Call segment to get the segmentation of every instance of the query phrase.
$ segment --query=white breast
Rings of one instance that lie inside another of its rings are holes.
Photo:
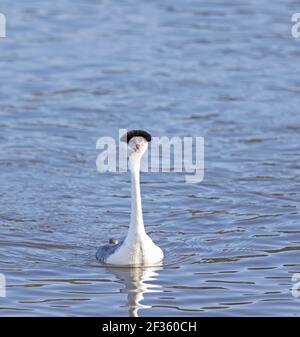
[[[144,235],[132,236],[128,235],[123,243],[120,248],[107,258],[107,263],[111,264],[124,265],[143,265],[147,266],[156,265],[163,259],[163,251],[159,247],[155,245],[151,238],[146,234],[142,234]]]

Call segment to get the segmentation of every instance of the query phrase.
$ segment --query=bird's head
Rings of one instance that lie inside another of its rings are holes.
[[[152,141],[151,140],[151,136],[148,132],[141,130],[133,130],[128,132],[124,135],[121,138],[122,141],[127,142],[128,146],[133,152],[142,156],[144,154],[148,147],[148,142]]]

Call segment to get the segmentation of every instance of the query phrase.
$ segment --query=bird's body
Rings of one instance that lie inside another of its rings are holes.
[[[96,253],[96,257],[99,262],[104,263],[108,263],[107,261],[109,257],[110,256],[116,252],[121,246],[125,239],[124,237],[122,240],[118,240],[118,243],[116,244],[107,244],[100,247],[98,249]]]
[[[130,224],[127,236],[118,242],[112,241],[110,244],[100,247],[97,252],[96,257],[100,262],[114,265],[145,266],[150,266],[159,264],[163,258],[163,252],[152,240],[147,234],[144,227],[141,198],[140,185],[140,161],[148,146],[147,141],[151,141],[151,136],[143,131],[132,131],[127,134],[127,141],[129,145],[134,151],[131,155],[129,160],[132,179],[132,188],[131,217]]]
[[[155,265],[160,262],[163,258],[163,252],[159,247],[155,245],[151,238],[146,234],[142,236],[134,238],[123,238],[119,243],[114,245],[110,244],[105,245],[100,247],[97,251],[96,256],[99,262],[110,264],[119,265],[134,265],[138,266]]]

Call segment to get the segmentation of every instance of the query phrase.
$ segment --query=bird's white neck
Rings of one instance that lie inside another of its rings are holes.
[[[135,237],[146,234],[145,232],[143,219],[142,208],[141,196],[140,183],[140,165],[142,154],[137,152],[136,152],[131,155],[129,159],[129,163],[131,171],[131,177],[132,181],[131,186],[131,218],[129,230],[128,234],[132,237]]]

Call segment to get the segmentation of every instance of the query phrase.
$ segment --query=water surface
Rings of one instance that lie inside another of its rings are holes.
[[[122,316],[299,315],[300,299],[292,296],[292,275],[300,270],[300,229],[299,225],[300,175],[300,125],[299,102],[300,86],[299,67],[300,43],[291,37],[291,15],[300,10],[296,1],[150,1],[79,1],[63,0],[58,2],[16,1],[1,0],[0,11],[7,16],[7,39],[0,39],[0,175],[1,179],[0,220],[0,272],[6,275],[8,296],[0,299],[0,315],[31,316]],[[96,140],[102,136],[117,136],[119,128],[143,128],[157,136],[205,136],[205,179],[199,184],[186,184],[184,174],[148,173],[142,176],[144,216],[148,231],[156,243],[164,249],[166,256],[164,267],[143,269],[109,268],[99,265],[95,259],[95,249],[110,237],[122,237],[127,230],[130,213],[130,174],[98,174],[95,163],[98,153],[95,148]]]

